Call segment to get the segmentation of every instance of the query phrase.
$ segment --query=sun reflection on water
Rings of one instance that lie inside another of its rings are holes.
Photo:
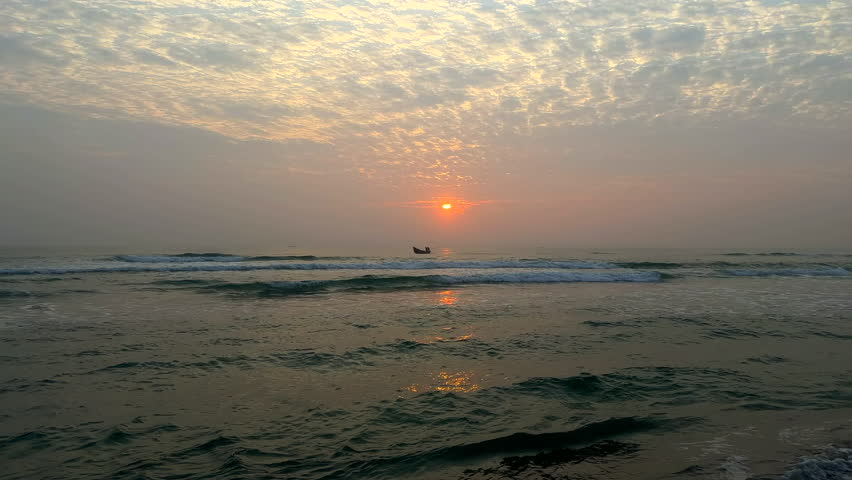
[[[447,336],[437,335],[420,338],[413,338],[412,341],[421,344],[429,344],[449,342],[460,342],[469,340],[474,338],[473,332],[456,336]],[[448,332],[454,328],[451,327],[444,327],[443,330]]]
[[[421,384],[413,384],[403,388],[404,390],[415,393],[423,393],[431,391],[435,391],[453,393],[469,393],[480,389],[481,385],[475,380],[475,373],[468,371],[464,371],[452,372],[444,370],[431,374],[429,382]]]
[[[455,292],[452,290],[440,291],[439,293],[441,296],[439,299],[439,303],[442,305],[454,305],[458,302],[458,298],[455,296]]]

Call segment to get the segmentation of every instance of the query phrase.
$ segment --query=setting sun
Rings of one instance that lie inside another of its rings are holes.
[[[448,210],[452,208],[452,204],[448,203],[444,203],[442,206],[443,209]]]

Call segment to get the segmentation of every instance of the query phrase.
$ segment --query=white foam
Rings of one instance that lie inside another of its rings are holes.
[[[746,465],[747,457],[737,455],[733,455],[726,458],[719,468],[720,472],[719,478],[729,480],[747,480],[750,476],[750,468]]]
[[[852,478],[852,449],[846,448],[833,448],[818,456],[803,458],[799,463],[785,473],[782,478],[785,480],[847,480]]]
[[[207,262],[237,262],[246,261],[248,257],[227,255],[193,256],[159,255],[115,255],[115,259],[121,261],[133,263],[184,263]]]
[[[554,271],[550,272],[485,273],[481,274],[457,275],[440,275],[432,277],[439,283],[455,284],[460,283],[559,283],[582,282],[657,282],[661,280],[661,275],[656,272],[563,272]]]
[[[806,269],[764,269],[766,270],[757,269],[724,270],[724,272],[730,275],[737,276],[755,276],[759,277],[772,276],[797,277],[806,276],[849,276],[850,272],[844,268],[838,267],[832,268]]]
[[[20,268],[12,269],[0,269],[0,275],[27,275],[48,274],[53,275],[91,273],[133,273],[156,272],[186,272],[205,271],[209,272],[228,271],[287,270],[418,270],[441,269],[541,268],[550,269],[602,269],[619,268],[613,264],[572,261],[396,261],[390,262],[344,263],[305,263],[245,264],[211,264],[204,262],[197,264],[180,264],[151,266],[137,265],[111,266]]]
[[[515,260],[493,261],[448,261],[415,260],[411,261],[393,261],[377,263],[347,264],[341,265],[356,265],[355,269],[375,269],[377,264],[380,269],[405,270],[436,269],[475,269],[508,268],[587,269],[607,269],[618,268],[618,266],[606,263],[575,261],[519,261]]]
[[[653,272],[624,272],[616,273],[568,272],[552,271],[546,272],[497,273],[465,274],[459,275],[432,275],[389,277],[363,276],[354,278],[335,280],[314,280],[269,282],[264,285],[276,289],[293,291],[340,287],[344,288],[352,285],[363,286],[371,284],[380,285],[389,288],[400,286],[421,285],[483,284],[492,283],[563,283],[586,282],[657,282],[661,280],[660,274]]]

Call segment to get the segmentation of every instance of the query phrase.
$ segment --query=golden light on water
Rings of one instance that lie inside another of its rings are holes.
[[[408,386],[403,389],[414,393],[422,393],[432,391],[459,393],[469,393],[480,389],[481,385],[474,379],[475,375],[471,372],[467,371],[451,372],[442,370],[431,375],[431,380],[425,384],[413,384]]]
[[[430,336],[423,338],[415,338],[411,341],[418,343],[426,345],[430,344],[448,342],[461,342],[473,339],[475,334],[469,333],[453,337],[446,337],[438,335],[436,336]]]
[[[452,373],[444,371],[441,371],[434,377],[437,384],[434,390],[445,392],[456,392],[467,393],[475,391],[482,387],[473,381],[471,372],[456,372]]]
[[[449,290],[438,292],[441,296],[439,299],[439,303],[442,305],[455,305],[458,300],[455,295],[455,291]]]

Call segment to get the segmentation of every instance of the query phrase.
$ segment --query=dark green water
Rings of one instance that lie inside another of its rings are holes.
[[[843,252],[635,251],[446,252],[424,259],[341,252],[233,252],[170,256],[124,252],[5,252],[0,266],[0,479],[123,479],[575,478],[598,479],[673,478],[850,478],[852,468],[852,256]]]

